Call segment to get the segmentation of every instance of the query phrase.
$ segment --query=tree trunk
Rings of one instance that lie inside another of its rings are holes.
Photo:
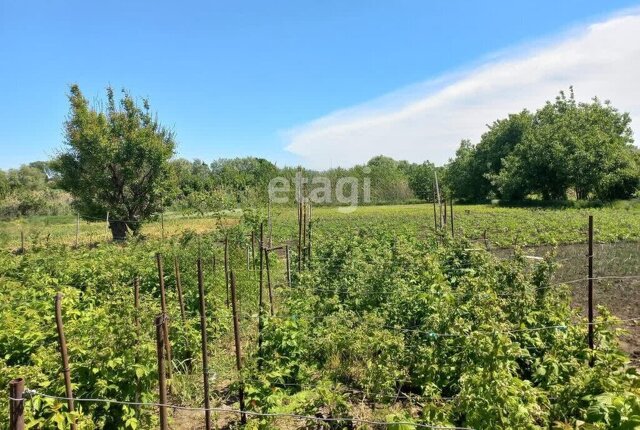
[[[126,222],[122,221],[109,221],[109,227],[112,232],[112,236],[114,241],[122,241],[126,240],[127,236],[128,228]]]

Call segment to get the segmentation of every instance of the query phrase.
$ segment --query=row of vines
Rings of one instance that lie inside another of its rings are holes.
[[[378,428],[363,421],[386,422],[385,428],[403,430],[428,426],[485,429],[629,429],[640,427],[640,387],[637,374],[618,344],[622,324],[605,309],[599,309],[595,326],[596,348],[590,351],[586,341],[587,327],[579,312],[570,306],[570,288],[553,280],[558,264],[551,253],[542,261],[525,259],[521,254],[505,261],[462,239],[429,240],[382,225],[344,226],[315,230],[312,257],[302,272],[294,271],[292,288],[287,286],[282,254],[270,253],[274,293],[274,312],[265,311],[260,350],[258,344],[259,252],[249,253],[251,232],[258,232],[260,218],[248,213],[237,225],[204,235],[188,234],[162,242],[144,242],[75,250],[63,245],[52,245],[20,255],[0,254],[0,383],[4,386],[15,377],[25,377],[28,387],[42,393],[64,396],[53,309],[54,295],[61,291],[74,395],[78,398],[96,398],[145,403],[157,402],[157,377],[154,317],[161,309],[155,254],[162,251],[169,268],[175,259],[180,265],[186,312],[184,321],[180,314],[173,270],[165,270],[173,359],[169,398],[174,405],[203,406],[196,259],[203,258],[207,307],[207,328],[213,406],[238,409],[237,389],[242,385],[247,409],[258,414],[250,416],[245,428]],[[157,409],[102,402],[81,402],[72,416],[63,401],[37,395],[26,403],[27,424],[34,428],[67,428],[74,419],[80,428],[157,428]],[[226,235],[230,244],[230,261],[237,278],[244,369],[239,374],[235,369],[231,309],[228,305],[221,241]],[[216,428],[241,427],[238,414],[215,413]],[[174,429],[187,420],[202,425],[203,413],[183,414],[173,413]],[[133,281],[140,278],[141,302],[137,313],[133,305]],[[280,243],[293,227],[276,228],[274,241]],[[316,419],[293,419],[276,414],[296,414]],[[7,411],[7,399],[2,398],[0,406]]]

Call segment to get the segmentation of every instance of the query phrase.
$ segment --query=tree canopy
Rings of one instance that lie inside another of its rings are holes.
[[[590,103],[577,103],[572,88],[568,95],[562,91],[554,102],[548,102],[533,114],[523,111],[493,123],[475,146],[464,140],[454,158],[448,165],[448,182],[456,197],[473,202],[495,197],[507,200],[519,200],[535,195],[546,200],[563,200],[571,193],[578,199],[594,199],[609,200],[619,198],[630,198],[640,185],[640,160],[638,150],[633,144],[629,115],[618,111],[608,101],[602,102],[595,97]]]
[[[91,107],[77,85],[72,85],[69,92],[70,113],[65,125],[65,147],[54,162],[54,169],[60,174],[59,183],[60,187],[72,194],[74,207],[85,217],[105,217],[109,212],[110,224],[114,239],[124,239],[129,231],[138,233],[141,223],[161,210],[164,199],[169,198],[174,191],[174,180],[169,162],[174,153],[175,146],[174,133],[161,125],[151,113],[148,101],[144,100],[141,108],[129,93],[123,90],[123,97],[117,102],[111,88],[107,88],[106,111],[100,111]]]

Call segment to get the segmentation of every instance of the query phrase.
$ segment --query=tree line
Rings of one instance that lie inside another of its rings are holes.
[[[438,175],[441,195],[465,202],[480,202],[496,199],[506,201],[582,199],[601,200],[624,199],[637,196],[640,185],[640,151],[634,146],[629,114],[620,112],[609,103],[594,99],[588,103],[578,103],[571,88],[568,95],[563,92],[535,112],[523,111],[495,121],[476,145],[463,139],[454,158],[441,167],[430,162],[414,163],[378,155],[362,165],[318,171],[277,165],[265,159],[250,157],[206,161],[175,158],[176,141],[174,132],[161,124],[145,99],[138,101],[124,89],[120,98],[108,87],[105,103],[98,108],[90,105],[78,86],[72,85],[69,92],[70,113],[64,124],[65,145],[54,159],[0,172],[0,217],[6,218],[39,214],[52,215],[76,212],[87,218],[104,219],[109,212],[114,237],[123,238],[130,232],[137,234],[142,223],[168,208],[204,214],[239,207],[265,204],[269,200],[268,185],[276,177],[284,178],[293,184],[299,171],[306,178],[323,177],[335,185],[342,178],[349,177],[370,183],[370,203],[375,204],[432,201],[435,197],[434,182]],[[337,201],[334,195],[329,195],[328,204]],[[291,188],[289,202],[296,200]],[[313,182],[306,189],[312,192]]]

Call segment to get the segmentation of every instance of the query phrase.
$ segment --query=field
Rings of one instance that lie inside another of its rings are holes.
[[[214,428],[241,428],[239,408],[250,414],[245,428],[279,429],[312,428],[468,428],[481,429],[536,428],[579,429],[632,428],[640,425],[640,389],[633,364],[640,356],[636,318],[640,316],[640,209],[630,206],[596,209],[538,209],[454,206],[454,240],[449,222],[444,230],[434,230],[433,207],[426,205],[360,207],[350,215],[331,208],[312,208],[312,248],[301,271],[297,270],[297,218],[295,208],[273,207],[271,227],[265,222],[265,244],[290,245],[292,286],[288,286],[283,249],[269,252],[269,277],[264,270],[262,288],[258,245],[251,253],[251,231],[257,236],[267,211],[230,212],[222,219],[165,214],[164,231],[159,220],[144,227],[144,239],[122,245],[105,243],[105,222],[80,222],[79,248],[75,249],[76,223],[74,218],[36,219],[0,224],[0,288],[4,299],[0,304],[0,384],[21,376],[36,393],[26,407],[27,423],[36,428],[67,428],[74,419],[80,428],[155,428],[158,424],[158,401],[155,316],[161,312],[156,252],[163,254],[172,357],[169,395],[171,428],[204,428],[203,363],[200,350],[200,324],[196,260],[201,257],[206,294],[207,374]],[[54,296],[60,291],[64,296],[62,306],[77,413],[68,414],[64,394],[54,310]],[[594,350],[587,344],[586,304],[587,216],[594,215],[594,279],[596,314]],[[224,270],[223,237],[229,238],[229,262],[236,279],[242,371],[236,369],[232,308]],[[181,312],[174,261],[178,261],[184,300],[184,317]],[[135,309],[133,283],[139,278],[140,304]],[[21,252],[20,231],[25,233],[25,251]],[[244,408],[238,401],[242,389]],[[6,396],[0,405],[6,411]]]
[[[482,205],[454,206],[454,231],[460,236],[473,240],[487,240],[489,247],[502,247],[534,245],[550,245],[586,242],[585,220],[591,213],[595,218],[595,241],[605,243],[640,240],[640,206],[636,204],[621,204],[614,208],[592,209],[553,209],[505,208]],[[422,239],[433,236],[434,222],[432,205],[368,206],[359,207],[352,213],[339,212],[335,207],[323,207],[313,208],[314,229],[325,233],[342,233],[349,229],[382,228],[397,234],[413,235]],[[26,246],[33,244],[41,246],[47,243],[74,245],[76,236],[76,218],[67,216],[54,217],[36,217],[8,222],[0,222],[0,248],[16,249],[21,246],[21,232],[24,232]],[[205,233],[218,227],[220,221],[212,216],[188,216],[169,212],[164,218],[164,236],[169,237],[179,236],[186,232]],[[279,240],[290,239],[296,235],[296,209],[292,207],[275,207],[273,209],[273,237]],[[105,220],[80,220],[78,240],[81,246],[103,242],[108,238]],[[145,225],[143,235],[150,239],[160,239],[162,235],[162,223],[158,219]],[[225,214],[225,223],[233,223],[240,219],[241,213],[237,211]]]

